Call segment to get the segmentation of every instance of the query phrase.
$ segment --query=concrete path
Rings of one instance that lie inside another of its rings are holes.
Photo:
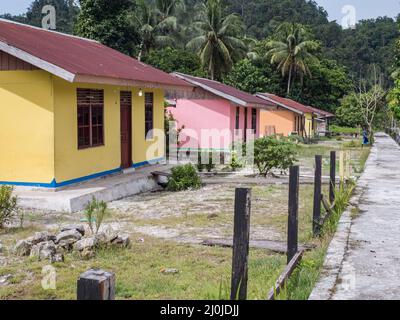
[[[335,283],[333,288],[329,288],[329,295],[316,295],[314,291],[313,299],[324,298],[335,300],[367,300],[400,299],[400,148],[387,134],[379,133],[376,137],[376,142],[373,148],[364,173],[360,180],[360,194],[358,207],[359,211],[357,215],[348,221],[349,228],[343,228],[342,232],[347,232],[347,241],[345,241],[344,253]],[[334,235],[343,239],[343,234]],[[323,278],[319,286],[323,287]]]

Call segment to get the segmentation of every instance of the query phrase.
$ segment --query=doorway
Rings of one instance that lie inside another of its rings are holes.
[[[129,91],[120,91],[120,106],[121,140],[121,167],[124,169],[132,167],[132,93]]]

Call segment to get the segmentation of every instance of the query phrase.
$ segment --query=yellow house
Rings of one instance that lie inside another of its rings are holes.
[[[164,159],[164,89],[185,90],[192,87],[187,83],[94,41],[28,26],[0,19],[0,184],[55,188],[118,172],[125,168],[138,167]]]
[[[308,138],[315,137],[317,125],[316,111],[318,109],[306,106],[287,98],[283,98],[273,94],[267,93],[260,93],[256,95],[265,100],[273,103],[277,105],[277,110],[269,111],[262,111],[260,115],[260,130],[263,135],[271,135],[275,134],[287,136],[294,134],[297,134],[303,137]]]

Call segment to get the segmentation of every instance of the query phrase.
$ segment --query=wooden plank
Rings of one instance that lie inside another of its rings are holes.
[[[275,299],[280,293],[286,284],[288,279],[289,279],[295,269],[298,265],[302,258],[304,253],[302,250],[297,253],[294,256],[276,282],[274,287],[270,290],[268,295],[266,299],[270,301]]]
[[[321,191],[322,187],[322,156],[320,155],[316,155],[315,158],[315,166],[314,187],[314,191],[313,214],[313,233],[314,237],[318,235],[320,232],[320,226],[319,222],[321,217],[321,203],[322,195]]]
[[[289,263],[292,259],[294,255],[298,252],[298,222],[299,184],[299,166],[291,166],[289,170],[289,197],[288,216],[287,251],[287,262]]]
[[[287,254],[287,245],[286,241],[281,241],[265,240],[261,239],[259,240],[250,240],[249,244],[250,248],[261,249],[267,250],[273,252],[281,254]],[[229,248],[233,248],[233,243],[232,239],[205,239],[201,244],[205,246],[215,246]],[[317,246],[313,244],[299,244],[299,250],[309,251],[313,249]]]
[[[251,202],[251,188],[237,188],[235,192],[234,227],[233,245],[232,266],[231,292],[230,299],[233,300],[245,300],[247,297],[248,262],[249,246],[250,222]]]

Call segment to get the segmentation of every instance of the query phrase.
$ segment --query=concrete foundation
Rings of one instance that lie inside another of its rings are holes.
[[[153,165],[144,168],[136,169],[134,172],[130,171],[114,175],[93,180],[59,189],[53,189],[49,190],[20,187],[15,187],[15,193],[18,197],[18,202],[21,207],[26,209],[50,211],[65,212],[73,213],[83,210],[89,201],[94,197],[99,200],[108,202],[136,194],[153,190],[160,188],[156,180],[150,172],[157,171],[169,171],[172,166],[164,165]]]

